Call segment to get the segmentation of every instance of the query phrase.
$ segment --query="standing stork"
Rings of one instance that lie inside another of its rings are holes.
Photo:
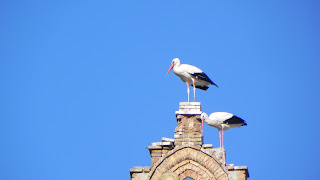
[[[245,121],[239,117],[227,112],[213,112],[215,113],[211,113],[209,117],[208,116],[206,113],[202,113],[200,117],[202,121],[202,129],[203,131],[203,127],[204,121],[210,126],[217,128],[219,130],[219,133],[220,147],[224,147],[224,130],[227,130],[231,128],[245,126],[247,125]],[[220,131],[222,131],[222,135],[221,137],[221,133]]]
[[[206,90],[209,88],[208,85],[214,85],[217,87],[218,87],[215,83],[211,81],[209,77],[200,69],[192,65],[186,64],[180,64],[180,60],[178,58],[174,58],[172,61],[171,65],[166,75],[173,69],[173,71],[177,76],[181,78],[182,81],[186,83],[187,87],[188,99],[188,103],[190,94],[189,85],[193,86],[194,95],[194,99],[193,99],[195,102],[195,94],[196,88],[207,91]]]

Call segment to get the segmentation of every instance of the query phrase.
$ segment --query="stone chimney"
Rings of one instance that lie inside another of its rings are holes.
[[[201,121],[200,116],[202,112],[200,102],[180,102],[179,107],[179,111],[176,111],[176,117],[178,125],[177,126],[175,130],[174,136],[175,140],[175,146],[188,145],[194,145],[201,146],[203,143],[203,137],[201,129]]]

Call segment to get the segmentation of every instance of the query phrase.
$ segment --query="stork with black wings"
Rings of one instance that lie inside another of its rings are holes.
[[[194,94],[194,99],[193,99],[195,102],[195,94],[196,88],[203,90],[207,90],[209,88],[208,85],[213,85],[217,87],[218,87],[202,70],[192,65],[186,64],[180,64],[180,60],[178,58],[174,58],[168,71],[167,74],[167,76],[171,69],[173,69],[173,71],[177,76],[181,78],[181,80],[187,84],[188,101],[189,103],[189,98],[190,94],[189,85],[193,86]]]
[[[232,128],[244,126],[247,126],[247,124],[243,119],[228,112],[213,112],[215,113],[211,113],[209,117],[206,113],[202,113],[200,117],[202,121],[202,130],[203,128],[204,122],[205,122],[210,126],[217,128],[219,132],[220,147],[223,147],[224,145],[224,131],[229,129]],[[220,130],[221,132],[222,130],[222,136],[221,134]]]

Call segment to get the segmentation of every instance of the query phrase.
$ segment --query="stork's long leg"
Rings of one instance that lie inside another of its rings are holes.
[[[192,77],[193,87],[194,93],[194,97],[193,101],[195,102],[195,90],[196,92],[195,82],[193,78]]]
[[[221,131],[219,129],[219,136],[220,148],[222,146],[221,137]]]
[[[189,84],[190,83],[186,82],[187,88],[188,100],[189,103],[189,96],[190,92],[189,88]]]
[[[224,149],[224,129],[222,125],[222,146]]]

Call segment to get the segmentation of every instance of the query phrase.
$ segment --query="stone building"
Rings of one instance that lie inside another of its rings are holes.
[[[177,126],[174,133],[174,139],[168,138],[162,138],[161,142],[156,142],[148,146],[151,158],[151,167],[133,167],[130,171],[131,180],[182,180],[189,177],[195,180],[246,180],[249,176],[247,166],[235,166],[232,164],[226,164],[226,154],[224,148],[213,148],[213,144],[203,144],[203,135],[201,129],[201,123],[200,116],[202,112],[200,102],[180,102],[179,111],[176,111]]]

